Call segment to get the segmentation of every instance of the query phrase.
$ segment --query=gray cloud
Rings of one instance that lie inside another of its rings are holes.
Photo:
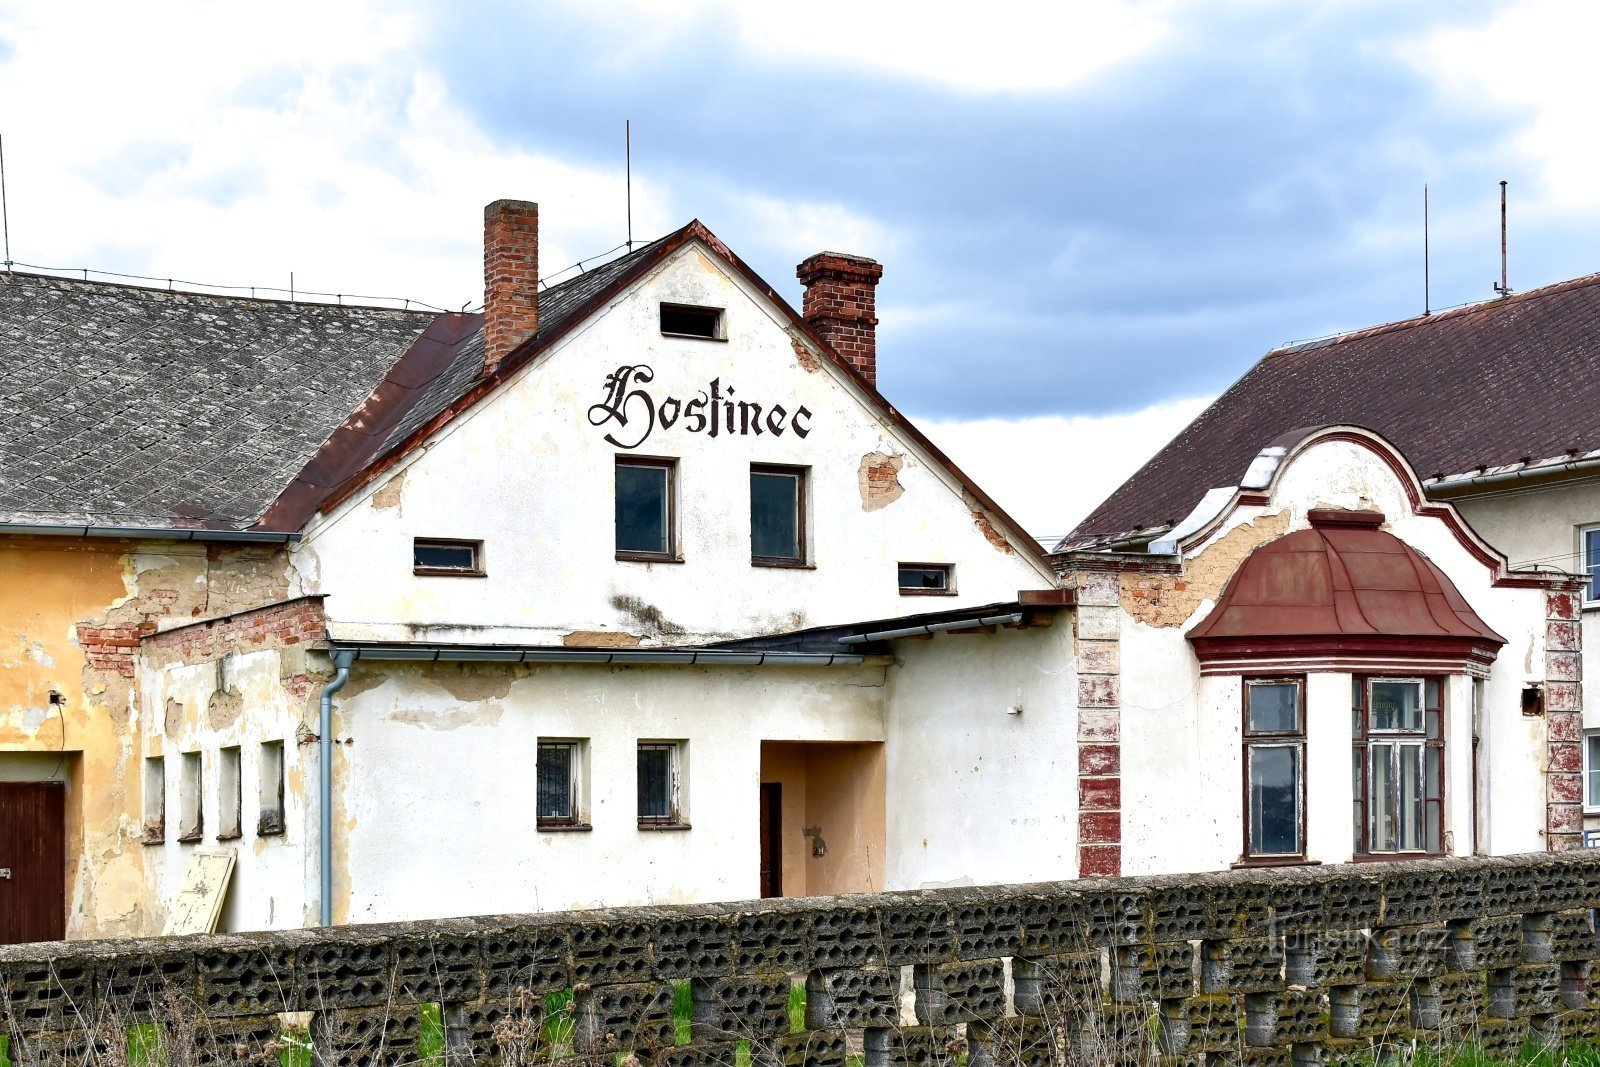
[[[1538,169],[1511,147],[1526,117],[1502,111],[1464,112],[1400,57],[1397,46],[1443,22],[1476,23],[1496,8],[1467,2],[1426,16],[1377,5],[1210,5],[1171,35],[1167,44],[1072,90],[1029,94],[965,92],[848,67],[743,56],[729,28],[708,16],[649,48],[577,16],[505,6],[490,17],[437,23],[422,61],[441,71],[452,94],[497,140],[590,163],[615,163],[620,119],[634,120],[636,165],[711,226],[781,290],[797,294],[792,265],[815,249],[795,247],[790,234],[768,232],[740,194],[837,204],[903,234],[880,291],[882,388],[905,409],[954,418],[1134,409],[1162,399],[1220,390],[1266,348],[1290,339],[1412,315],[1421,309],[1420,192],[1432,180],[1441,217],[1481,218],[1483,227],[1440,226],[1433,265],[1435,305],[1486,297],[1497,266],[1495,180],[1535,190]],[[1600,220],[1518,229],[1519,261],[1538,264],[1546,281],[1586,270],[1576,236],[1592,241]]]

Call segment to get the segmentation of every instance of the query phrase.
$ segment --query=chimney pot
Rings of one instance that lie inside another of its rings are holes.
[[[805,287],[802,312],[807,324],[872,385],[876,388],[875,288],[884,271],[881,263],[866,257],[823,251],[808,258],[797,267],[797,276]]]
[[[484,213],[484,275],[485,279],[484,374],[492,373],[517,346],[537,333],[539,328],[538,263],[538,204],[516,200],[498,200],[486,206]]]

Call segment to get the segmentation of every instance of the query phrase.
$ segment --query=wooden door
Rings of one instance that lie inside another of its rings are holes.
[[[0,944],[62,939],[65,931],[65,789],[61,783],[0,783]]]
[[[782,848],[781,783],[760,783],[760,889],[762,898],[782,896]]]

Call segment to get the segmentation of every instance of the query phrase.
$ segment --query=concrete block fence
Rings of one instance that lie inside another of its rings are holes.
[[[1590,909],[1600,905],[1600,853],[1572,852],[1483,859],[1307,867],[739,903],[618,909],[186,938],[48,943],[0,948],[0,1008],[15,1064],[91,1064],[131,1026],[188,1042],[182,1063],[285,1062],[281,1048],[309,1041],[319,1064],[357,1067],[420,1062],[518,1065],[558,1059],[571,1064],[726,1065],[1144,1064],[1201,1065],[1336,1063],[1407,1045],[1473,1043],[1508,1059],[1529,1040],[1557,1043],[1600,1038],[1599,944]]]

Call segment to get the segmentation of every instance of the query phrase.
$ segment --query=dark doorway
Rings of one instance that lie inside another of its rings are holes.
[[[65,930],[65,790],[61,782],[36,783],[0,783],[0,944],[63,939]]]
[[[781,783],[760,783],[760,895],[764,898],[782,896],[782,824]]]

